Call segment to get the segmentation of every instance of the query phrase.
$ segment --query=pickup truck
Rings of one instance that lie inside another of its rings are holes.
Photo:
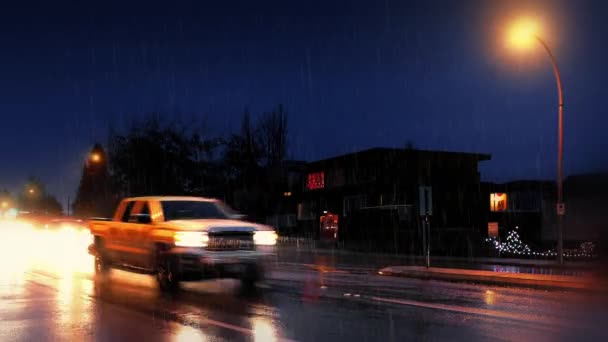
[[[88,251],[95,256],[95,271],[102,275],[112,268],[155,275],[161,291],[170,291],[178,289],[180,281],[193,281],[217,278],[238,278],[245,289],[253,289],[257,281],[261,280],[269,260],[274,254],[274,248],[277,238],[275,231],[270,227],[240,220],[241,216],[233,214],[232,210],[219,200],[195,197],[170,197],[157,196],[124,199],[118,206],[111,220],[91,220],[88,225],[94,240]]]

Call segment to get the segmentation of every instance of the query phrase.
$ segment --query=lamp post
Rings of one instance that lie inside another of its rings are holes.
[[[537,23],[529,19],[521,19],[512,26],[510,33],[510,41],[512,45],[518,48],[531,48],[536,41],[542,46],[548,55],[553,68],[556,80],[558,93],[558,154],[557,177],[557,200],[556,205],[558,242],[557,250],[559,263],[563,265],[563,217],[565,213],[565,208],[563,200],[563,173],[562,169],[563,159],[563,91],[561,78],[555,57],[548,45],[538,34]]]

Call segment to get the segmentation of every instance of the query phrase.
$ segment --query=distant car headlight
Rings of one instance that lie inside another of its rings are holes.
[[[277,235],[275,231],[256,231],[254,234],[253,238],[256,245],[275,245],[277,240]]]
[[[61,224],[60,228],[62,232],[69,233],[71,234],[77,232],[77,228],[73,225],[69,224]],[[45,225],[45,228],[48,228],[48,225]]]
[[[209,239],[207,232],[175,232],[174,237],[175,245],[179,247],[206,247],[208,243]]]

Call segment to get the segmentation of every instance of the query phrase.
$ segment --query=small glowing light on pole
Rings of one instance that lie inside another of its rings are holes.
[[[508,41],[512,47],[520,49],[530,49],[536,42],[537,37],[539,29],[538,22],[529,18],[521,18],[514,23],[510,28],[508,34]]]
[[[101,155],[98,153],[92,153],[90,157],[91,161],[96,163],[101,161]]]

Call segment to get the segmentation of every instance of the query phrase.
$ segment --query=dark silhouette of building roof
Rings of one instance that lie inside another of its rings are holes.
[[[341,159],[362,158],[374,155],[388,155],[392,154],[400,158],[418,158],[441,159],[454,158],[469,159],[474,159],[478,161],[486,161],[492,159],[490,154],[459,152],[446,151],[426,150],[406,148],[396,148],[376,147],[356,152],[323,159],[311,162],[309,165],[316,164],[322,164],[331,161],[336,161]]]

